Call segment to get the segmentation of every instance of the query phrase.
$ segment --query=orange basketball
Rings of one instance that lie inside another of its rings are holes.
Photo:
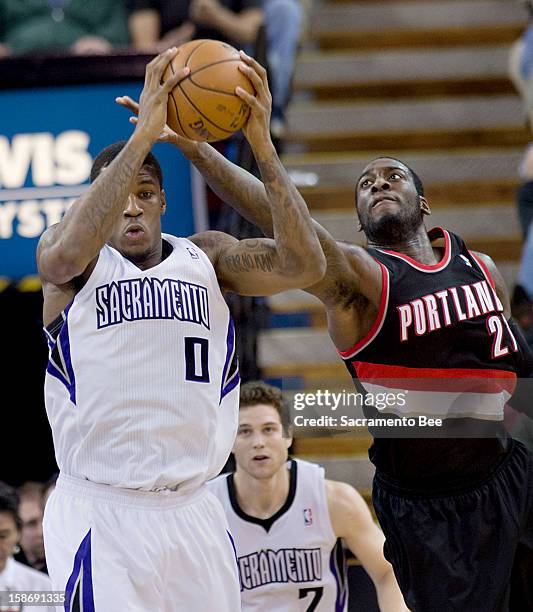
[[[163,82],[182,67],[190,67],[190,73],[176,85],[169,96],[167,116],[167,123],[176,133],[192,140],[212,142],[226,138],[243,126],[249,116],[249,106],[235,94],[235,89],[238,85],[251,94],[256,93],[249,79],[238,70],[238,66],[242,61],[237,50],[228,44],[216,40],[202,39],[188,42],[179,48],[179,52],[169,65],[163,76]]]

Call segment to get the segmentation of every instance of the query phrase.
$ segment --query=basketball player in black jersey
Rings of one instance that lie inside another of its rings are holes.
[[[413,430],[410,437],[391,437],[391,431],[378,431],[369,455],[376,468],[373,493],[375,509],[386,537],[385,554],[391,562],[408,607],[416,612],[493,612],[533,609],[533,599],[526,601],[533,579],[533,460],[522,445],[508,438],[503,428],[503,405],[515,387],[517,377],[528,378],[533,372],[533,359],[510,317],[509,298],[501,275],[488,255],[469,252],[461,238],[439,228],[428,232],[423,220],[431,212],[418,176],[399,160],[383,156],[368,164],[356,185],[356,208],[369,248],[335,241],[325,229],[314,223],[328,264],[325,278],[306,290],[320,299],[326,308],[329,334],[359,388],[382,387],[409,389],[411,399],[397,416],[425,413],[443,419],[443,428],[422,438],[419,430]],[[208,145],[188,142],[166,131],[165,140],[175,143],[201,172],[213,190],[268,235],[272,235],[271,213],[262,183],[224,158]],[[514,392],[521,403],[515,407],[533,414],[532,397],[526,392]],[[250,70],[251,60],[243,53],[244,73]],[[121,102],[135,112],[134,102],[125,99]]]

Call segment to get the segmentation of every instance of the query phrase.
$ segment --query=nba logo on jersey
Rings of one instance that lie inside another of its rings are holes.
[[[303,511],[304,521],[304,523],[306,526],[314,524],[313,523],[312,508],[305,508]]]

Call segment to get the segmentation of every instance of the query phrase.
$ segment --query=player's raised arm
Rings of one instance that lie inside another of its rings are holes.
[[[268,88],[266,70],[252,59],[245,72],[255,89],[256,95],[250,95],[240,87],[236,87],[236,94],[250,106],[250,115],[243,130],[250,144],[260,170],[272,217],[273,239],[236,240],[224,234],[199,235],[192,238],[211,258],[221,284],[224,288],[246,295],[268,295],[288,288],[305,287],[318,282],[325,273],[326,261],[305,202],[289,178],[279,159],[271,140],[269,129],[271,106],[271,96]]]
[[[250,107],[250,115],[242,130],[251,147],[260,171],[264,187],[271,211],[275,254],[278,272],[290,279],[290,285],[294,286],[305,287],[317,282],[323,277],[326,267],[325,259],[305,202],[289,177],[279,158],[270,137],[270,120],[272,100],[268,86],[267,73],[264,67],[250,57],[248,64],[241,67],[243,72],[250,80],[255,90],[254,96],[238,86],[235,93]],[[248,241],[242,241],[242,248],[246,250]],[[228,269],[223,271],[233,277],[233,271]],[[239,250],[235,246],[231,251]]]
[[[383,553],[384,535],[374,522],[367,505],[359,493],[352,487],[346,483],[326,480],[326,491],[331,522],[336,536],[342,538],[350,550],[355,554],[374,583],[381,612],[408,612],[407,608],[393,572],[392,566],[385,558]]]
[[[160,133],[165,126],[168,94],[177,81],[185,76],[188,69],[179,71],[162,85],[161,78],[168,63],[177,53],[177,49],[170,49],[150,62],[146,69],[145,82],[140,101],[139,119],[134,132],[122,151],[91,185],[87,191],[67,212],[61,222],[44,233],[38,246],[37,255],[38,266],[42,279],[57,285],[61,285],[82,274],[97,257],[99,252],[110,237],[116,217],[124,206],[130,193],[138,172],[153,143],[158,139]]]

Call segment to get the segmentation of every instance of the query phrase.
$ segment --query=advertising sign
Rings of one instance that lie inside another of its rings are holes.
[[[96,84],[0,91],[0,276],[15,280],[28,275],[36,274],[35,251],[40,236],[46,228],[59,221],[66,210],[88,187],[92,161],[102,148],[116,141],[129,138],[134,128],[128,120],[130,112],[114,103],[118,95],[129,95],[135,99],[139,98],[142,82],[136,82]],[[167,200],[167,211],[163,219],[163,231],[185,237],[195,231],[191,166],[174,146],[159,144],[154,147],[154,153],[161,163]]]

